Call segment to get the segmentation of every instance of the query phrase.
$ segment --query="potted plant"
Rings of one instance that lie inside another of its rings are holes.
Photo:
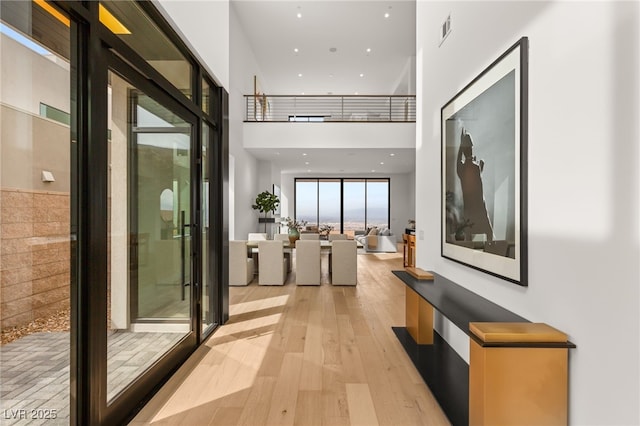
[[[298,240],[300,236],[300,231],[307,223],[307,221],[299,221],[289,218],[291,217],[287,217],[282,219],[282,223],[286,225],[288,228],[289,239],[291,244],[294,244],[296,240]]]
[[[334,226],[327,224],[321,224],[319,228],[319,232],[320,236],[324,239],[328,238],[328,236],[330,233],[334,228]]]
[[[265,232],[267,232],[267,220],[266,220],[268,213],[275,212],[280,202],[278,196],[267,191],[263,191],[257,195],[255,202],[251,207],[255,210],[259,210],[260,213],[264,213]]]

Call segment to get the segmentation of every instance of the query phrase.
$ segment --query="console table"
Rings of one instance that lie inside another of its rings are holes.
[[[535,377],[535,367],[546,369],[550,363],[540,360],[548,356],[553,357],[553,362],[559,369],[552,374],[559,382],[544,385],[560,389],[550,393],[544,389],[532,398],[548,398],[544,395],[553,395],[553,400],[549,402],[554,407],[538,409],[545,415],[545,424],[566,423],[568,349],[576,346],[566,340],[566,335],[544,324],[533,324],[524,318],[478,295],[435,273],[434,280],[421,280],[405,271],[392,271],[396,276],[406,284],[406,327],[393,327],[393,331],[453,425],[470,425],[470,399],[472,403],[471,424],[515,423],[504,414],[505,398],[513,395],[512,411],[519,417],[522,413],[521,400],[531,404],[529,391],[531,387],[520,385],[517,380],[526,381],[528,375],[512,369],[529,369],[528,374]],[[470,337],[471,353],[471,366],[466,363],[433,328],[433,309],[437,310]],[[496,393],[496,380],[500,382],[498,388],[508,382],[510,387],[504,394]],[[525,349],[528,354],[520,364],[521,357],[525,352],[521,350],[514,355],[513,348]],[[471,373],[471,398],[470,393],[470,369]],[[534,352],[540,348],[545,352]]]

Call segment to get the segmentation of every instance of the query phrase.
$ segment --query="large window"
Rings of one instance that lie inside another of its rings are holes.
[[[387,178],[377,179],[355,178],[296,178],[295,183],[295,216],[297,220],[303,220],[308,222],[308,226],[317,227],[324,225],[332,225],[335,232],[353,234],[364,231],[371,226],[384,227],[389,227],[390,194],[389,187],[391,180]]]

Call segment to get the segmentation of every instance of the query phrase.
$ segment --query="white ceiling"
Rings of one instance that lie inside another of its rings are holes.
[[[268,94],[301,95],[333,94],[340,95],[408,94],[408,69],[415,54],[415,1],[390,0],[380,1],[300,0],[296,1],[232,0],[232,4],[255,55],[259,67],[260,83],[264,92]],[[376,169],[385,153],[374,150],[352,150],[353,155],[344,156],[344,150],[317,150],[311,173],[340,173],[344,172],[364,173]],[[303,161],[300,165],[301,150],[281,150],[279,158],[266,158],[275,155],[272,150],[251,150],[258,158],[276,161],[284,172],[307,172]],[[392,161],[383,173],[404,173],[413,170],[414,150],[395,150],[399,161]]]
[[[284,172],[310,176],[332,174],[339,176],[350,174],[384,176],[392,174],[411,173],[415,168],[415,150],[406,148],[397,149],[283,149],[277,150],[270,148],[268,149],[248,149],[253,155],[262,160],[270,161]]]

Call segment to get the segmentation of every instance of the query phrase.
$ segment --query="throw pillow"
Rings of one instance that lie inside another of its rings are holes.
[[[372,227],[368,233],[367,235],[378,235],[378,228],[376,227]]]

